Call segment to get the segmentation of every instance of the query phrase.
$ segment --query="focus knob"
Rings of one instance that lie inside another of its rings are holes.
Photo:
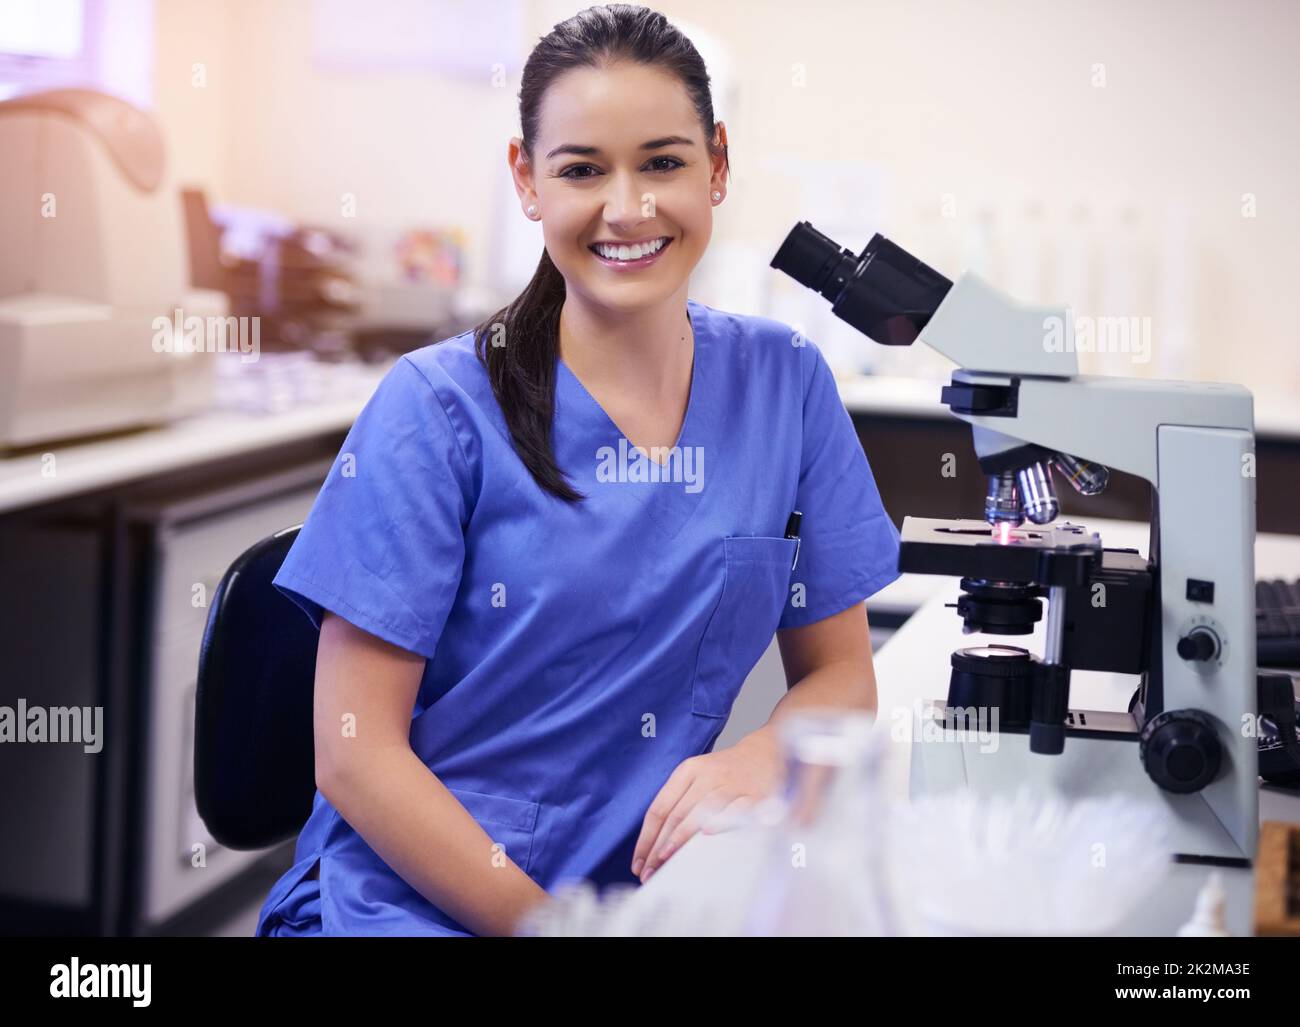
[[[1145,770],[1154,782],[1166,791],[1183,794],[1199,791],[1211,782],[1218,773],[1221,759],[1221,747],[1214,724],[1209,717],[1197,710],[1177,710],[1161,713],[1147,722],[1140,736],[1140,754]]]
[[[1201,626],[1192,629],[1189,633],[1178,640],[1177,645],[1177,653],[1183,659],[1189,661],[1207,661],[1217,657],[1219,650],[1219,641],[1217,635],[1210,628]]]

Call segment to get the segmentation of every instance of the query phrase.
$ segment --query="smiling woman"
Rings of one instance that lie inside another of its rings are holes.
[[[317,795],[292,866],[266,899],[259,934],[505,934],[567,879],[605,886],[642,880],[682,845],[710,806],[770,795],[784,769],[771,722],[722,752],[712,752],[743,682],[778,630],[790,686],[772,717],[801,705],[871,707],[875,698],[864,600],[897,576],[898,539],[825,359],[802,335],[776,320],[719,311],[686,296],[690,274],[707,246],[727,175],[726,130],[713,120],[707,72],[693,45],[656,12],[618,4],[581,11],[542,39],[525,65],[520,93],[522,133],[507,151],[524,215],[542,220],[546,250],[525,293],[479,327],[401,358],[358,418],[275,583],[322,628],[316,679]],[[340,739],[339,722],[359,725]]]
[[[725,126],[714,120],[708,72],[695,47],[658,12],[619,4],[588,10],[557,26],[532,52],[523,71],[520,94],[521,137],[510,140],[507,157],[526,216],[541,221],[546,245],[532,280],[515,302],[486,320],[477,330],[478,344],[518,451],[540,486],[563,500],[576,502],[580,497],[557,470],[549,441],[554,408],[554,369],[558,356],[614,411],[621,428],[638,422],[662,444],[672,445],[677,425],[656,422],[681,420],[690,373],[690,357],[681,332],[688,280],[711,239],[713,208],[723,201],[729,164]],[[617,397],[639,377],[641,396],[659,400],[641,417]],[[489,347],[502,328],[510,343]]]

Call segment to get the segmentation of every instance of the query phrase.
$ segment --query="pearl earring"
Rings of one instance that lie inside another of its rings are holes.
[[[528,206],[527,211],[528,216],[532,218],[536,217],[537,213],[537,206],[534,204]]]
[[[719,202],[722,197],[721,193],[718,191],[714,191],[712,194],[712,198],[715,202]]]

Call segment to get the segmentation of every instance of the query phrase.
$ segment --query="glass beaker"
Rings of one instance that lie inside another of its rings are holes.
[[[833,708],[812,708],[792,712],[777,724],[786,766],[781,818],[769,830],[765,864],[752,900],[746,935],[812,936],[894,935],[895,916],[891,907],[885,838],[887,805],[882,780],[887,737],[875,729],[875,716],[864,711]]]

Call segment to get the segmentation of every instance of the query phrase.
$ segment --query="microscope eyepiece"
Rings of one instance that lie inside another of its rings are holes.
[[[850,250],[842,248],[807,222],[801,222],[792,229],[771,261],[770,266],[789,275],[801,284],[820,293],[833,302],[841,291],[855,260]]]
[[[832,312],[876,342],[885,345],[908,345],[915,341],[951,288],[953,283],[878,233],[873,236],[860,255],[854,255],[804,221],[795,225],[769,264],[832,302]]]

